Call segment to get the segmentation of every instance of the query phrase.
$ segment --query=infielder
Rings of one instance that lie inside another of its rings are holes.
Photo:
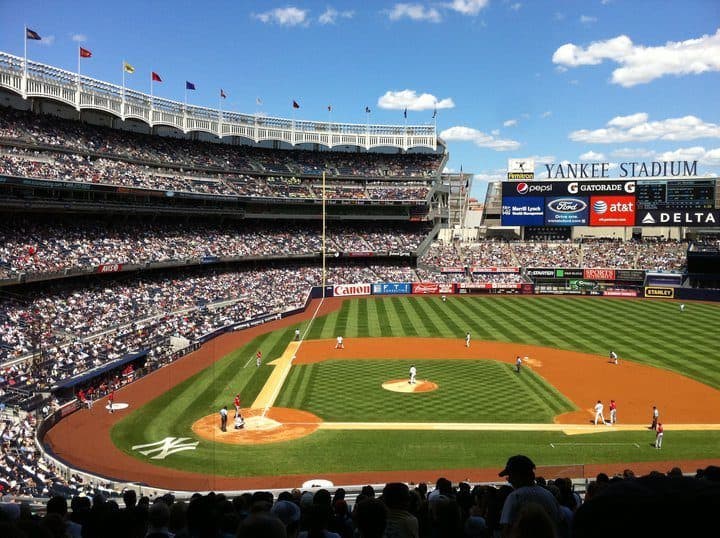
[[[471,335],[469,331],[466,334],[465,340],[466,342],[466,348],[469,348],[470,346]]]
[[[413,364],[410,368],[409,373],[409,379],[408,383],[411,384],[416,384],[416,375],[417,371],[414,365]]]
[[[655,430],[657,429],[659,416],[659,411],[656,406],[653,406],[652,417],[652,422],[650,428],[650,429]]]
[[[603,424],[607,424],[604,418],[603,411],[604,407],[600,400],[598,400],[594,408],[595,410],[595,417],[594,422],[597,426],[599,418],[601,420]]]
[[[337,339],[335,349],[344,349],[343,337],[342,336],[338,336]]]
[[[238,417],[240,414],[240,406],[241,404],[240,395],[239,393],[235,395],[234,401],[235,413],[235,417]]]
[[[610,409],[610,423],[615,425],[616,421],[616,405],[615,401],[611,399],[609,407]]]
[[[618,356],[614,351],[610,351],[609,358],[610,356],[610,361],[614,363],[616,366],[618,363]]]
[[[658,423],[657,426],[656,434],[655,447],[657,449],[661,449],[663,440],[664,430],[662,423]]]
[[[522,358],[519,356],[517,356],[515,364],[517,374],[518,373],[520,373],[522,364]]]

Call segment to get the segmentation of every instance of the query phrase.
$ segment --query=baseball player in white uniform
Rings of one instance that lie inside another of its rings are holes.
[[[343,337],[342,336],[338,336],[337,338],[337,342],[335,348],[336,349],[344,349]]]
[[[594,422],[596,426],[598,424],[598,420],[601,420],[603,424],[607,424],[604,418],[603,411],[604,407],[600,400],[598,400],[594,408],[595,410],[595,417]]]
[[[465,337],[466,343],[466,347],[469,348],[470,346],[471,335],[469,331],[466,334],[466,339]]]
[[[610,357],[611,362],[613,362],[616,366],[618,363],[618,355],[613,351],[611,351],[609,355]]]
[[[408,383],[411,384],[416,384],[416,375],[417,371],[414,365],[413,364],[410,368],[409,373],[409,379]]]
[[[685,305],[684,304],[680,304],[680,311],[683,312],[684,312],[685,308]]]

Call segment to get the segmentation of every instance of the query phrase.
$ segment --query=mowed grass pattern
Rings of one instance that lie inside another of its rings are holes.
[[[438,296],[382,296],[346,301],[340,310],[315,320],[307,336],[311,339],[335,337],[340,334],[347,338],[381,336],[462,338],[470,330],[473,339],[523,343],[606,355],[612,348],[623,359],[676,371],[720,390],[720,363],[717,359],[717,336],[720,332],[720,305],[689,303],[681,314],[677,302],[599,298],[484,296],[450,296],[444,304]]]
[[[276,405],[306,410],[314,413],[326,421],[403,422],[551,422],[555,415],[575,409],[573,404],[528,368],[518,376],[510,365],[493,361],[418,360],[414,361],[386,360],[333,360],[318,363],[293,367]],[[408,394],[389,391],[382,388],[383,382],[404,377],[413,363],[418,368],[418,379],[437,382],[438,389],[431,392]]]

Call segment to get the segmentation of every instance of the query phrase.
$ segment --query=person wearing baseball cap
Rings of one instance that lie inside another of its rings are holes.
[[[514,490],[508,495],[503,506],[500,522],[503,537],[508,536],[513,526],[517,523],[521,511],[528,503],[535,503],[541,506],[552,522],[557,536],[563,534],[558,531],[565,528],[566,524],[563,519],[559,504],[554,495],[546,489],[536,484],[535,477],[535,464],[529,457],[522,455],[515,455],[508,459],[504,469],[498,475],[502,477],[507,477],[508,482],[513,486]]]

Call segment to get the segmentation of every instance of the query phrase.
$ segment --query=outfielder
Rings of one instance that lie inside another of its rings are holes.
[[[470,346],[471,335],[469,331],[466,334],[465,340],[466,342],[466,348],[469,348]]]
[[[411,384],[416,384],[416,375],[417,371],[414,365],[413,364],[410,368],[409,373],[409,379],[408,383]]]

